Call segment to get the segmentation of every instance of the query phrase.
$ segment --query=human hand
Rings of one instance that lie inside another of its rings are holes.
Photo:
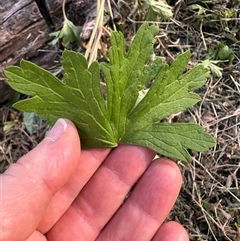
[[[2,241],[73,241],[78,240],[91,241],[95,240],[134,241],[148,240],[159,241],[188,241],[188,235],[182,226],[174,222],[163,223],[178,195],[181,184],[181,174],[176,164],[165,158],[158,159],[152,162],[155,153],[147,148],[132,146],[120,146],[112,150],[104,149],[80,150],[80,143],[76,129],[70,121],[60,120],[52,129],[46,138],[35,148],[10,167],[0,178],[1,187],[0,237]],[[136,182],[134,189],[129,193]],[[129,194],[128,199],[124,199]]]

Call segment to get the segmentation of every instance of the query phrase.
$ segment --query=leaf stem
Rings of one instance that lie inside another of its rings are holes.
[[[65,8],[66,2],[66,0],[63,0],[62,6],[62,10],[64,19],[67,19]]]

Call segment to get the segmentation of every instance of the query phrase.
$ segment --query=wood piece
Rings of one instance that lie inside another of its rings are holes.
[[[19,9],[23,9],[24,7],[25,6],[32,2],[32,0],[16,0],[14,1],[10,0],[6,0],[4,1],[0,1],[0,25],[1,25],[10,17]]]
[[[21,59],[30,59],[33,57],[38,55],[38,49],[48,42],[50,39],[48,28],[45,20],[42,16],[37,4],[34,0],[5,0],[0,2],[0,103],[4,102],[8,98],[11,93],[8,86],[6,86],[5,78],[3,72],[4,68],[10,65],[14,65],[19,64]],[[57,9],[61,12],[61,3],[59,8],[55,6],[61,1],[52,0],[48,0],[48,5],[50,6],[52,2],[55,9],[55,11],[52,10],[55,14]]]
[[[13,8],[9,10],[11,14],[6,14],[7,16],[0,26],[0,73],[2,73],[3,68],[10,64],[14,64],[18,62],[22,58],[28,59],[33,56],[36,51],[48,38],[49,40],[49,36],[46,30],[47,28],[45,20],[43,19],[36,3],[34,0],[24,0],[26,4],[14,4],[14,0],[7,0],[7,3],[12,2]],[[0,1],[0,9],[4,7],[5,1]]]
[[[51,52],[49,45],[48,47],[49,53],[38,50],[44,46],[47,46],[47,42],[50,42],[49,27],[46,21],[50,22],[42,16],[46,18],[50,17],[51,22],[57,29],[61,26],[63,21],[62,4],[62,0],[6,0],[2,1],[0,0],[0,104],[7,99],[10,94],[9,89],[6,85],[5,78],[3,72],[4,68],[10,65],[18,65],[21,59],[25,59],[30,60],[47,69],[51,68],[54,65],[52,57],[56,55]],[[95,24],[96,10],[96,0],[68,0],[66,6],[66,11],[69,18],[71,20],[77,25],[83,26],[81,36],[83,41],[87,42],[90,36],[92,29]],[[115,7],[113,7],[114,20],[119,20],[121,16]],[[104,14],[104,25],[109,21],[109,14]]]
[[[45,0],[45,3],[47,8],[49,12],[49,15],[53,18],[53,22],[56,22],[56,19],[55,18],[59,16],[60,14],[60,16],[64,15],[62,13],[62,6],[63,0]]]

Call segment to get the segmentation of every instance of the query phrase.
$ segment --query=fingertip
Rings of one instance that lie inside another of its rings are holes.
[[[162,169],[166,170],[167,176],[168,174],[168,179],[172,180],[175,184],[173,185],[178,186],[179,190],[180,190],[182,183],[182,175],[178,165],[173,161],[167,158],[163,157],[162,157],[155,160],[156,164],[156,165],[160,165]]]
[[[68,120],[63,119],[59,119],[49,132],[44,140],[38,144],[35,148],[25,155],[20,158],[17,163],[13,164],[4,174],[21,179],[28,177],[29,181],[32,177],[34,180],[40,179],[44,179],[44,182],[48,182],[54,193],[57,189],[64,184],[69,179],[71,175],[77,167],[80,157],[81,152],[80,145],[80,140],[76,128],[72,122]],[[36,183],[41,183],[40,180]]]
[[[65,132],[68,127],[68,123],[70,127],[71,126],[71,122],[69,122],[66,120],[61,118],[59,119],[58,119],[54,126],[52,128],[47,134],[45,139],[49,139],[53,141],[55,141],[60,138],[63,133]]]
[[[47,238],[44,236],[46,235],[44,235],[38,231],[34,231],[31,235],[31,236],[26,239],[25,241],[47,241]]]
[[[189,241],[189,237],[187,232],[184,228],[183,226],[176,222],[172,221],[168,222],[167,222],[161,225],[161,227],[160,227],[152,240],[153,241]]]

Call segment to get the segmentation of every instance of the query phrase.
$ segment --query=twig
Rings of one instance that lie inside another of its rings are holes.
[[[173,60],[175,60],[175,59],[172,55],[163,44],[159,37],[157,37],[157,39],[162,48],[163,48],[169,57]]]
[[[135,0],[133,7],[129,15],[129,18],[131,18],[136,12],[138,8],[138,0]]]
[[[207,47],[205,39],[203,34],[202,27],[202,22],[201,20],[200,29],[200,33],[203,41],[204,49],[207,50]]]

